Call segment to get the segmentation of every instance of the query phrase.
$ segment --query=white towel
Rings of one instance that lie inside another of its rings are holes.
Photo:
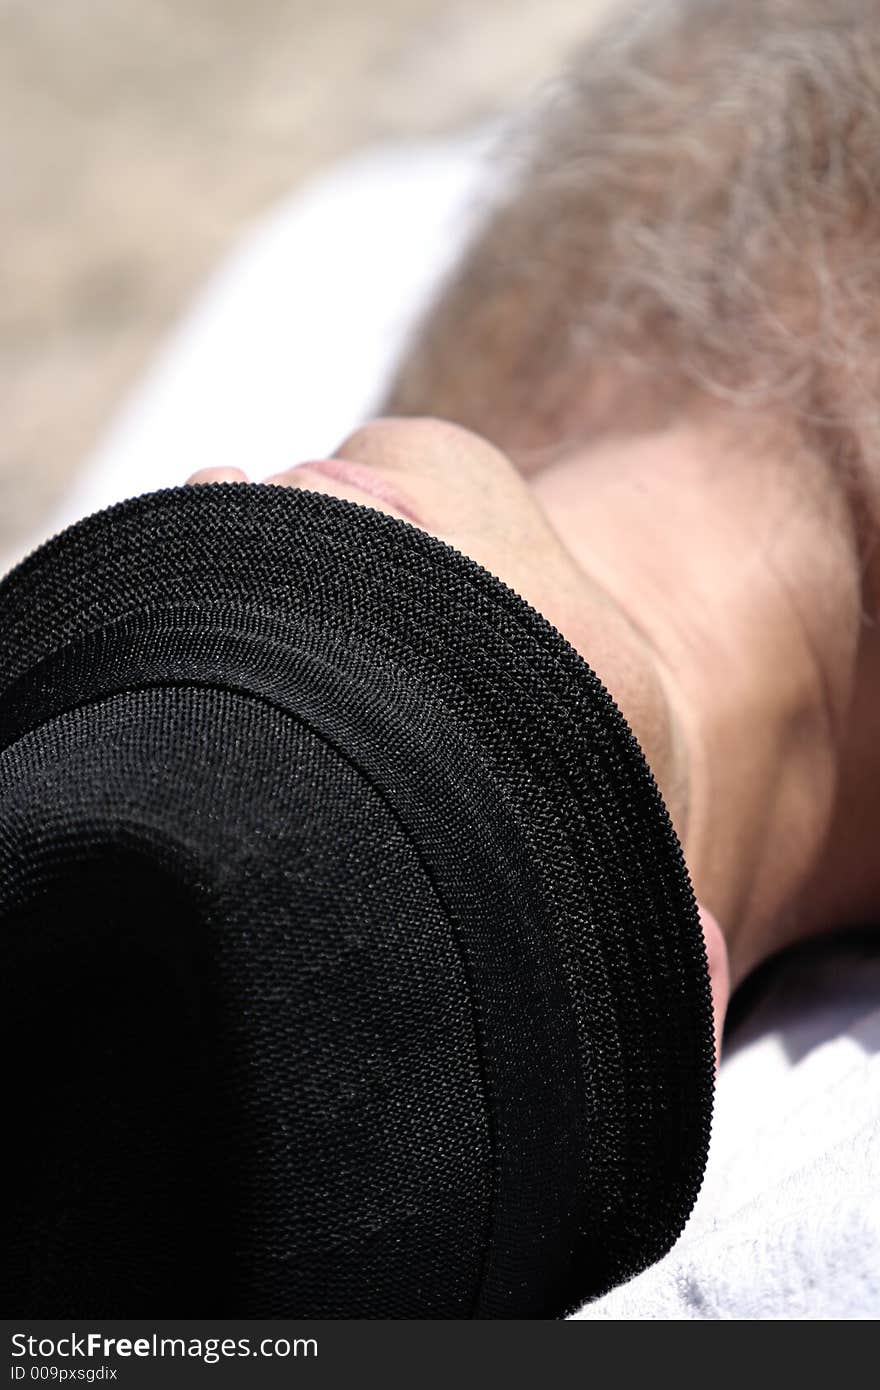
[[[880,932],[797,949],[768,966],[756,995],[726,1044],[719,1073],[709,1162],[698,1202],[682,1237],[662,1262],[581,1310],[579,1319],[866,1319],[880,1315]]]

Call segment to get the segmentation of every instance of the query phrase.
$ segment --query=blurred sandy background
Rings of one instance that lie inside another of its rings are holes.
[[[0,335],[0,557],[49,509],[193,292],[244,227],[320,168],[375,141],[456,132],[528,98],[553,71],[611,0],[0,0],[0,209],[3,243]]]

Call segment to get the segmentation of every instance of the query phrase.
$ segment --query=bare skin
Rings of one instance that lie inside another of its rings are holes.
[[[328,492],[405,516],[484,564],[548,617],[604,680],[638,736],[671,812],[702,907],[720,1029],[728,994],[767,958],[803,938],[880,920],[880,866],[873,846],[880,817],[880,500],[876,267],[879,106],[876,15],[867,0],[839,0],[832,26],[822,0],[680,0],[666,7],[627,6],[580,54],[516,160],[518,176],[462,259],[401,360],[381,418],[342,442],[331,470],[297,466],[266,481]],[[190,481],[246,480],[244,472],[201,470]],[[375,482],[407,494],[375,496]],[[343,460],[370,471],[346,477]]]
[[[880,905],[880,880],[870,872],[872,836],[863,812],[870,787],[880,784],[874,710],[880,689],[880,659],[873,630],[862,621],[865,575],[847,499],[819,459],[788,459],[737,441],[717,424],[683,425],[656,434],[600,441],[570,451],[528,476],[486,440],[457,426],[433,419],[378,419],[355,432],[333,456],[370,470],[360,479],[396,492],[400,508],[349,480],[305,463],[262,481],[334,494],[409,519],[484,564],[553,622],[603,679],[637,735],[664,795],[702,905],[720,1034],[729,993],[762,961],[800,938],[852,924]],[[203,469],[188,482],[250,481],[243,471]]]

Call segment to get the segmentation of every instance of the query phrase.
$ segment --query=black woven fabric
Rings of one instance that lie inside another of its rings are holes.
[[[81,521],[33,554],[0,584],[0,990],[12,1130],[2,1246],[4,1306],[26,1316],[555,1317],[658,1260],[678,1237],[696,1198],[707,1156],[713,1085],[712,1001],[700,925],[682,854],[655,783],[631,732],[598,678],[553,627],[493,575],[425,532],[367,508],[314,493],[256,485],[213,485],[148,494]]]

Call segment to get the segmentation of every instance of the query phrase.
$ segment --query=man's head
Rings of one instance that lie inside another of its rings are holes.
[[[880,779],[871,711],[876,707],[880,656],[869,625],[880,610],[880,413],[880,286],[876,248],[880,232],[880,33],[874,0],[669,0],[648,6],[623,0],[540,101],[502,141],[496,157],[505,168],[489,213],[409,345],[381,408],[386,414],[450,419],[493,441],[533,483],[541,505],[582,569],[610,593],[651,647],[680,735],[679,788],[664,786],[697,880],[728,932],[735,984],[764,955],[805,933],[877,916],[880,882],[870,867]],[[597,668],[626,709],[626,679],[597,647]]]
[[[734,982],[804,922],[865,913],[875,887],[865,882],[845,806],[869,794],[839,790],[867,760],[868,744],[848,715],[855,699],[867,709],[873,684],[862,681],[860,602],[874,606],[880,590],[868,569],[878,509],[876,257],[880,199],[878,33],[872,0],[845,0],[830,12],[819,0],[671,0],[664,4],[620,7],[496,154],[507,167],[492,209],[408,347],[382,408],[387,418],[343,443],[337,454],[425,494],[423,525],[486,563],[545,612],[597,669],[643,740],[699,883],[737,944]],[[340,475],[305,468],[276,480],[367,499]],[[824,841],[834,844],[833,873],[815,866]],[[763,734],[745,749],[744,723]]]

